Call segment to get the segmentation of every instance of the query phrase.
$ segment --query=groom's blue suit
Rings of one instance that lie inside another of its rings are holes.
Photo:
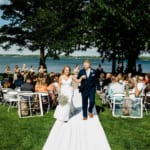
[[[89,113],[93,113],[92,112],[95,102],[95,95],[96,89],[98,90],[100,89],[100,85],[99,83],[97,71],[91,68],[89,77],[87,77],[86,70],[84,69],[80,70],[78,77],[78,80],[81,76],[85,75],[86,77],[86,79],[83,79],[79,88],[80,91],[82,95],[82,105],[83,113],[83,117],[86,117],[87,119],[87,108],[89,112]],[[88,98],[90,103],[89,104],[89,109],[88,106]]]

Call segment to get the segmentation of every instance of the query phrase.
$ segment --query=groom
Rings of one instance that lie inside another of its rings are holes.
[[[87,120],[88,116],[87,110],[89,113],[89,117],[92,118],[93,118],[93,109],[95,102],[95,95],[96,89],[99,90],[100,88],[99,82],[96,70],[95,70],[91,68],[91,64],[89,60],[85,60],[83,64],[83,66],[84,68],[79,72],[78,79],[82,76],[85,76],[85,79],[83,79],[79,88],[80,91],[82,96],[82,104],[83,116],[83,120]],[[89,101],[89,109],[88,106],[88,99]]]

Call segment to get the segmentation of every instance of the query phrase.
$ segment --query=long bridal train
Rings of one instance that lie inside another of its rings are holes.
[[[90,117],[87,121],[83,121],[82,118],[81,98],[79,94],[74,94],[76,95],[73,100],[73,102],[76,108],[76,112],[75,112],[74,116],[72,116],[68,122],[69,123],[65,123],[60,121],[56,121],[51,131],[43,148],[43,150],[111,150],[110,146],[107,140],[105,133],[99,120],[95,108],[94,111],[94,118],[90,119]],[[77,92],[79,91],[74,91]]]

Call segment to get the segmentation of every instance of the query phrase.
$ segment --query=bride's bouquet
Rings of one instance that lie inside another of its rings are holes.
[[[59,104],[64,106],[65,105],[68,103],[68,97],[64,95],[62,95],[58,96],[58,100],[57,98]]]

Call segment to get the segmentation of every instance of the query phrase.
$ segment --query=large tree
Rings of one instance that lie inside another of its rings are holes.
[[[88,38],[89,37],[90,44],[96,46],[104,59],[107,58],[112,61],[112,72],[115,72],[116,68],[116,58],[124,57],[128,59],[129,69],[131,72],[136,66],[136,58],[137,60],[139,53],[140,55],[140,51],[145,49],[145,44],[146,42],[148,46],[149,41],[148,43],[150,32],[149,34],[150,18],[150,8],[148,4],[149,4],[147,0],[106,0],[108,1],[100,0],[92,0],[87,10],[87,16],[88,21],[89,29],[90,32]]]
[[[80,31],[79,30],[82,23],[83,18],[82,17],[82,8],[84,4],[82,0],[77,0],[73,1],[67,0],[63,1],[57,0],[50,0],[52,1],[46,0],[10,0],[10,4],[6,5],[0,5],[1,10],[3,10],[3,14],[2,18],[9,21],[9,23],[1,27],[0,32],[1,35],[0,40],[0,44],[6,49],[10,48],[14,44],[19,46],[20,50],[26,47],[33,51],[40,50],[40,65],[45,65],[45,61],[47,56],[51,56],[57,58],[60,53],[65,53],[66,55],[74,51],[74,48],[77,42],[78,44],[80,40],[79,37]]]

